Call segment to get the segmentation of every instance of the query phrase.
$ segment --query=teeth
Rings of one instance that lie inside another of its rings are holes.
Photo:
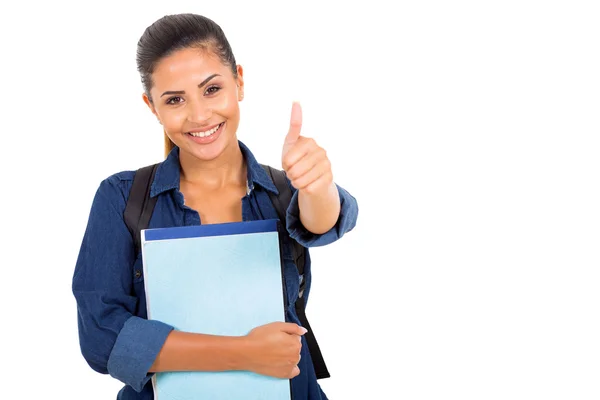
[[[220,124],[208,131],[192,133],[191,131],[190,134],[195,137],[207,137],[213,134],[220,128],[222,124]]]

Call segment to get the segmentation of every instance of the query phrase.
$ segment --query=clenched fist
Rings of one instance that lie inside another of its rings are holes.
[[[248,358],[246,362],[250,371],[260,374],[281,378],[291,379],[300,373],[298,366],[300,360],[301,342],[301,336],[306,333],[306,329],[293,323],[279,322],[275,322],[254,328],[245,338],[247,351],[246,354]]]

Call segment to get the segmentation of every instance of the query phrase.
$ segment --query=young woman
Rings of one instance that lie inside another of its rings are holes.
[[[80,344],[83,356],[94,370],[112,376],[125,384],[117,399],[154,399],[150,379],[156,371],[211,371],[244,370],[281,378],[291,378],[294,400],[327,399],[318,383],[299,318],[293,306],[299,295],[300,277],[289,248],[291,239],[306,247],[326,245],[340,238],[355,226],[358,212],[357,202],[349,193],[334,183],[330,163],[325,152],[314,140],[301,136],[301,108],[293,103],[289,131],[282,142],[282,165],[294,194],[287,210],[284,258],[284,281],[290,306],[286,311],[286,322],[277,322],[257,327],[243,337],[227,337],[177,331],[161,321],[147,319],[141,256],[137,254],[132,237],[122,218],[136,171],[119,172],[102,181],[94,199],[73,278],[73,292],[77,301]],[[143,99],[165,130],[166,158],[157,168],[150,195],[158,198],[149,224],[150,228],[195,225],[278,218],[268,192],[277,193],[274,183],[249,150],[236,136],[240,116],[239,103],[244,97],[243,69],[236,62],[227,39],[219,26],[205,16],[182,14],[163,17],[146,29],[138,44],[137,61],[144,88]],[[304,267],[304,299],[308,298],[311,280],[310,258],[307,254]]]

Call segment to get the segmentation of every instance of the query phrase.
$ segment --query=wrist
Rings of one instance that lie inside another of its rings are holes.
[[[311,201],[317,201],[321,202],[334,201],[335,199],[339,199],[339,193],[336,185],[334,181],[331,181],[327,184],[323,184],[316,188],[309,190],[306,188],[298,190],[299,196]]]
[[[230,347],[229,348],[231,352],[231,369],[240,371],[241,370],[250,370],[250,368],[252,357],[251,355],[252,343],[251,339],[247,336],[239,336],[237,337],[231,337]]]

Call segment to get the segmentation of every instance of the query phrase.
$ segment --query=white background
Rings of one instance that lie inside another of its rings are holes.
[[[333,377],[320,383],[331,399],[600,399],[600,264],[599,117],[600,95],[600,15],[594,1],[492,1],[355,2],[166,2],[3,2],[0,17],[2,156],[2,234],[0,398],[113,399],[122,383],[91,371],[78,350],[75,300],[70,291],[72,274],[93,196],[100,181],[113,173],[159,161],[162,156],[162,130],[141,100],[142,87],[135,66],[136,43],[146,26],[166,14],[182,12],[202,13],[221,24],[245,73],[246,89],[239,135],[261,161],[278,166],[292,100],[302,101],[305,135],[315,137],[332,159],[336,181],[358,198],[360,213],[357,228],[336,244],[313,250],[314,284],[308,313]]]

